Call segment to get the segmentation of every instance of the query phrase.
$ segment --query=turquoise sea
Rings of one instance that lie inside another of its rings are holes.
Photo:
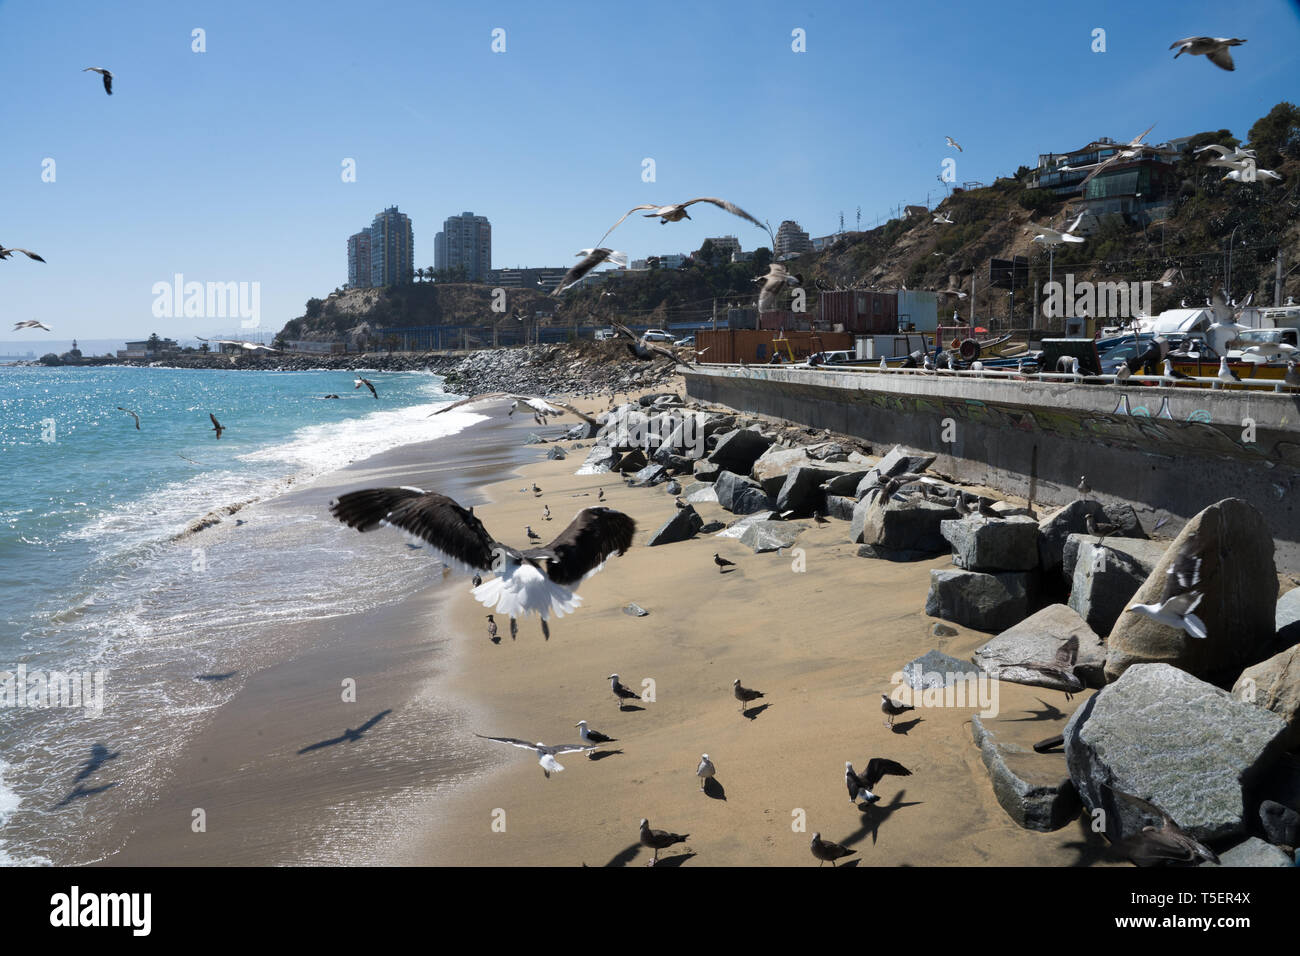
[[[344,561],[328,534],[317,549],[303,529],[332,524],[328,515],[266,509],[226,514],[228,508],[273,498],[303,481],[392,448],[457,432],[481,417],[460,411],[430,419],[429,412],[448,399],[437,376],[425,373],[364,373],[378,388],[378,401],[346,371],[226,371],[154,368],[0,368],[0,863],[87,862],[73,843],[77,825],[121,739],[151,759],[131,761],[130,773],[148,776],[184,738],[188,723],[230,698],[236,687],[222,675],[249,670],[275,654],[265,643],[266,624],[341,615],[414,588],[427,577],[427,563]],[[45,674],[57,689],[57,674],[104,675],[104,708],[36,706],[15,694],[20,666],[30,695],[34,674]],[[266,548],[228,547],[225,531],[248,518]],[[224,519],[214,530],[186,537],[190,524],[216,510]],[[227,428],[218,441],[211,427],[210,412]],[[282,560],[268,559],[280,537],[286,542]],[[139,413],[140,430],[118,405]]]

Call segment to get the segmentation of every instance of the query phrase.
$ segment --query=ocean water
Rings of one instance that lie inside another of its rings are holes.
[[[268,625],[348,614],[413,591],[428,577],[427,552],[411,552],[386,561],[355,560],[324,509],[242,508],[274,499],[305,481],[394,447],[456,433],[482,417],[459,411],[430,419],[429,412],[449,399],[439,377],[424,373],[370,373],[381,399],[353,386],[352,373],[189,370],[146,368],[0,368],[0,864],[88,863],[77,835],[106,824],[116,787],[141,799],[151,793],[150,782],[206,712],[231,699],[244,674],[276,659]],[[230,533],[242,523],[255,525],[259,547],[253,549]],[[224,520],[201,533],[188,533],[195,519],[215,513]],[[5,691],[16,686],[20,667],[26,676],[27,701]],[[59,706],[75,689],[86,691],[75,706]],[[209,411],[228,429],[216,440]],[[131,418],[119,405],[140,414],[140,430]],[[95,707],[95,687],[102,688],[103,707]]]

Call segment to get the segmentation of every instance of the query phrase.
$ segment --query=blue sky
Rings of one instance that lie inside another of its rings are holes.
[[[41,319],[56,332],[23,333],[31,342],[161,334],[179,338],[239,330],[239,320],[153,317],[153,285],[182,272],[187,281],[260,282],[261,330],[270,333],[346,279],[345,241],[384,206],[398,204],[414,221],[417,266],[433,266],[434,237],[445,217],[470,210],[493,221],[493,266],[567,264],[632,205],[717,194],[772,222],[793,218],[815,236],[853,227],[857,206],[867,226],[902,202],[938,201],[940,162],[955,156],[958,180],[990,181],[1045,152],[1075,147],[1101,135],[1127,140],[1155,121],[1151,142],[1225,126],[1243,137],[1252,122],[1280,100],[1300,101],[1300,15],[1294,2],[1021,3],[879,2],[570,4],[522,3],[32,3],[0,0],[0,59],[9,82],[0,109],[0,243],[38,250],[47,265],[20,257],[0,263],[0,320]],[[707,235],[735,234],[747,250],[766,243],[765,232],[707,205],[689,222],[667,225],[632,217],[606,243],[635,257],[695,249]],[[1167,49],[1174,39],[1196,34],[1245,37],[1233,74]],[[91,65],[114,71],[114,96],[105,96]],[[1106,29],[1106,53],[1091,53],[1092,30]],[[206,30],[206,53],[191,52],[191,30]],[[341,181],[343,159],[356,159],[357,182]],[[505,29],[506,52],[492,52],[492,30]],[[657,181],[641,181],[645,157],[655,159]],[[806,53],[790,49],[795,28],[806,31]],[[41,181],[44,159],[55,160],[56,182]],[[944,146],[945,134],[963,144],[961,155]],[[21,338],[0,324],[0,344]]]

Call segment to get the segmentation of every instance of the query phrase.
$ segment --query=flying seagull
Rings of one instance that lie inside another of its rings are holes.
[[[633,213],[642,210],[652,210],[645,214],[646,218],[661,218],[661,224],[665,224],[691,218],[685,208],[701,201],[710,203],[734,215],[738,216],[771,233],[767,226],[739,207],[723,199],[711,197],[700,197],[680,203],[667,205],[643,204],[635,206],[622,216],[601,238],[597,245],[599,246],[607,236]]]
[[[743,715],[746,704],[765,696],[763,692],[748,688],[746,688],[741,684],[739,679],[733,680],[733,695],[741,704],[741,711]]]
[[[216,439],[220,439],[223,431],[226,430],[225,426],[222,426],[215,417],[213,413],[209,413],[209,417],[213,424],[213,429],[216,434]]]
[[[363,386],[367,387],[377,401],[377,391],[373,383],[367,379],[362,377],[359,377],[354,380],[354,390],[356,390]]]
[[[1205,55],[1208,60],[1225,71],[1235,71],[1235,66],[1229,48],[1248,42],[1244,39],[1232,38],[1218,38],[1201,36],[1181,39],[1170,45],[1169,49],[1177,49],[1174,60],[1184,53],[1192,55]]]
[[[951,136],[946,136],[946,145],[950,147],[955,148],[960,152],[964,152],[962,148]]]
[[[118,405],[116,409],[123,411],[132,416],[135,422],[135,428],[140,431],[140,422],[139,415],[135,412]]]
[[[557,416],[566,411],[591,425],[598,425],[594,418],[585,414],[570,404],[552,399],[545,399],[535,396],[515,394],[506,392],[491,392],[469,397],[440,407],[427,417],[439,414],[468,405],[499,399],[509,398],[512,403],[508,412],[508,417],[513,415],[514,410],[522,403],[532,410],[535,419],[540,424],[546,424],[545,419],[550,416]]]
[[[1193,612],[1200,602],[1203,596],[1199,591],[1187,591],[1156,604],[1133,604],[1125,610],[1141,614],[1169,627],[1184,631],[1193,638],[1204,639],[1207,635],[1204,624]]]
[[[466,573],[493,571],[497,575],[472,590],[478,602],[510,617],[513,631],[515,618],[537,612],[541,616],[543,634],[549,638],[549,615],[560,617],[575,610],[582,602],[574,590],[580,582],[600,569],[611,554],[623,554],[631,545],[636,526],[629,516],[605,507],[585,508],[546,546],[519,550],[495,540],[472,512],[445,495],[412,487],[381,487],[346,493],[330,504],[331,515],[363,533],[386,524],[425,540],[443,564]]]
[[[1222,181],[1253,182],[1272,180],[1281,181],[1284,177],[1276,171],[1257,167],[1252,173],[1248,173],[1244,168],[1235,168],[1222,177]]]
[[[92,71],[101,74],[104,87],[107,95],[112,95],[112,86],[113,74],[106,68],[91,67],[89,68],[84,68],[83,72]]]
[[[968,296],[961,288],[962,283],[956,275],[950,275],[948,278],[948,287],[938,292],[941,295],[955,295],[960,299],[964,299]]]
[[[270,346],[241,340],[222,340],[216,339],[212,340],[197,336],[198,340],[214,344],[223,345],[236,346],[247,351],[258,351],[277,352],[281,351]]]
[[[810,846],[812,855],[820,861],[819,867],[827,861],[832,862],[832,866],[835,867],[835,861],[843,857],[856,853],[856,851],[829,841],[823,841],[820,836],[820,832],[814,832]]]
[[[864,773],[856,774],[851,763],[846,761],[845,778],[851,801],[855,803],[859,795],[863,795],[867,804],[878,802],[880,798],[870,790],[886,775],[910,776],[912,772],[896,761],[884,758],[870,758]]]
[[[758,306],[759,312],[766,312],[775,310],[777,297],[786,285],[797,286],[802,284],[803,280],[802,274],[790,274],[785,266],[780,263],[770,263],[767,274],[760,277],[756,277],[754,281],[763,283],[760,293]]]
[[[1031,241],[1037,242],[1047,245],[1057,245],[1063,243],[1085,243],[1085,237],[1075,235],[1074,231],[1079,227],[1085,213],[1081,213],[1063,232],[1046,227],[1033,224],[1025,227],[1027,231],[1036,233]]]
[[[46,261],[39,255],[29,250],[17,247],[5,247],[0,243],[0,260],[8,259],[14,252],[19,252],[24,254],[30,259],[44,263]]]
[[[657,855],[660,850],[688,840],[689,834],[678,834],[661,830],[653,830],[649,828],[648,820],[643,818],[640,822],[640,843],[644,846],[652,848],[654,852],[649,866],[657,865]]]
[[[1156,124],[1152,124],[1152,126],[1125,145],[1104,161],[1096,166],[1080,183],[1081,188],[1111,165],[1123,159],[1131,159],[1139,155],[1145,150],[1151,149],[1141,142],[1150,132]]]
[[[1015,683],[1061,690],[1069,700],[1084,688],[1083,682],[1075,672],[1079,647],[1078,635],[1073,635],[1057,649],[1052,662],[1029,661],[1008,665],[999,670],[999,679]],[[1027,676],[1016,674],[1019,669],[1030,672]]]
[[[580,744],[558,745],[548,746],[540,742],[532,743],[514,738],[496,737],[476,734],[475,737],[505,743],[535,752],[539,758],[538,762],[548,780],[552,772],[559,772],[565,769],[554,757],[571,752],[587,752],[597,748]]]
[[[1206,576],[1203,572],[1205,545],[1199,535],[1192,535],[1186,540],[1166,571],[1166,579],[1158,602],[1150,605],[1134,604],[1125,610],[1141,614],[1173,628],[1183,630],[1194,638],[1206,638],[1206,630],[1202,621],[1192,612],[1202,599],[1201,586]]]
[[[881,694],[882,701],[881,708],[881,712],[887,716],[887,725],[892,728],[894,718],[904,713],[915,709],[914,705],[906,705],[895,701],[885,694]]]
[[[639,700],[640,696],[621,683],[617,673],[609,675],[608,679],[611,683],[611,690],[615,697],[620,710],[623,710],[625,701],[630,700]]]
[[[1205,861],[1218,864],[1220,860],[1213,851],[1195,839],[1178,825],[1170,815],[1150,802],[1102,784],[1107,790],[1137,807],[1152,817],[1160,820],[1160,826],[1145,826],[1138,832],[1120,840],[1115,845],[1116,849],[1138,866],[1149,866],[1164,863],[1180,863],[1193,864]]]
[[[14,331],[17,331],[30,328],[38,328],[47,331],[52,331],[49,327],[37,320],[26,320],[15,323]]]
[[[608,261],[619,267],[627,266],[627,254],[607,248],[595,248],[581,250],[577,255],[583,258],[569,270],[550,295],[557,296],[603,262]]]
[[[702,757],[697,768],[696,774],[700,781],[700,790],[705,791],[708,780],[715,776],[716,769],[706,752]]]
[[[624,325],[614,322],[612,324],[617,333],[631,340],[631,347],[634,354],[641,359],[652,359],[657,355],[666,357],[676,363],[681,361],[677,355],[669,350],[648,341],[643,337],[639,337]]]
[[[932,221],[938,224],[954,224],[954,221],[945,213],[935,211],[936,213]],[[940,253],[936,253],[937,256]]]
[[[1169,267],[1157,281],[1163,287],[1168,287],[1172,285],[1175,277],[1183,278],[1181,270],[1175,267]]]

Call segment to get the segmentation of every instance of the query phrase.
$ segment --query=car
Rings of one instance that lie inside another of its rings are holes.
[[[673,344],[679,347],[693,347],[695,344],[695,335],[691,334],[675,341]]]
[[[641,337],[644,341],[673,343],[674,337],[666,331],[659,329],[648,329]]]
[[[813,358],[817,359],[816,364],[842,364],[855,360],[856,356],[854,352],[842,350],[817,352],[809,356],[808,363],[813,364]]]
[[[605,329],[600,329],[596,330],[594,337],[596,341],[608,340],[616,338],[617,334],[614,329],[610,328]]]

